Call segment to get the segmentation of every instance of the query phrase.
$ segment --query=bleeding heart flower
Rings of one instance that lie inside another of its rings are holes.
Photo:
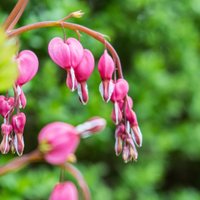
[[[125,79],[121,79],[121,78],[117,80],[114,87],[114,90],[111,97],[111,101],[115,102],[118,101],[122,101],[124,99],[128,92],[129,88],[129,86],[126,80]]]
[[[74,72],[74,70],[78,65],[81,61],[84,53],[83,48],[80,42],[74,38],[68,38],[68,39],[64,41],[64,40],[58,37],[54,37],[50,42],[48,46],[48,51],[51,58],[56,64],[67,71],[67,78],[66,82],[68,87],[73,91],[75,90],[76,86],[75,84],[76,80]]]
[[[114,87],[114,85],[112,81],[112,76],[115,69],[114,61],[113,60],[109,54],[108,53],[106,49],[101,57],[98,64],[98,70],[100,74],[102,81],[99,87],[100,92],[102,97],[105,102],[108,102],[110,100]]]
[[[24,139],[23,137],[24,129],[26,122],[26,118],[25,114],[21,112],[17,114],[12,117],[12,123],[14,134],[15,132],[14,139],[14,146],[16,151],[19,156],[21,156],[23,154],[24,148]]]
[[[37,56],[32,51],[28,50],[22,50],[18,55],[16,59],[18,63],[18,67],[19,73],[18,80],[17,78],[16,84],[21,86],[30,81],[36,74],[38,70],[38,65],[39,65]]]
[[[0,115],[1,115],[5,118],[13,107],[14,105],[14,99],[15,98],[11,97],[8,98],[2,95],[0,95]]]
[[[87,83],[86,82],[92,73],[94,69],[95,62],[94,61],[94,57],[90,51],[86,49],[84,49],[84,54],[82,59],[78,66],[77,66],[75,70],[75,74],[78,84],[78,88],[77,86],[78,92],[78,94],[82,103],[85,104],[87,103],[89,98],[88,93]]]
[[[11,134],[13,129],[12,126],[13,125],[7,124],[2,124],[1,127],[1,132],[3,137],[2,141],[0,145],[0,149],[2,154],[7,154],[9,152],[10,148],[9,140],[10,134]]]
[[[58,183],[54,188],[49,199],[50,200],[78,200],[78,192],[76,187],[73,183],[68,181],[69,182]]]
[[[67,161],[68,157],[75,152],[76,149],[79,143],[80,138],[75,128],[72,126],[66,123],[60,122],[55,122],[49,124],[43,128],[40,132],[38,136],[39,144],[39,148],[44,155],[45,160],[50,163],[53,164],[57,165],[62,164]]]

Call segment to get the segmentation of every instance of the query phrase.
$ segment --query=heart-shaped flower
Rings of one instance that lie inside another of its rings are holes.
[[[18,55],[16,59],[18,63],[18,67],[19,73],[18,80],[17,78],[16,84],[21,86],[30,81],[36,74],[38,70],[38,66],[39,64],[37,56],[32,51],[28,50],[22,50]]]
[[[113,93],[112,94],[111,99],[113,102],[120,101],[124,99],[128,92],[129,88],[128,82],[124,79],[121,78],[117,80],[115,84]]]
[[[45,160],[50,163],[55,165],[62,164],[67,161],[68,157],[75,152],[80,140],[80,138],[75,128],[75,127],[72,126],[66,123],[60,122],[55,122],[47,125],[41,130],[38,136],[39,144],[39,148],[40,150],[44,155]]]

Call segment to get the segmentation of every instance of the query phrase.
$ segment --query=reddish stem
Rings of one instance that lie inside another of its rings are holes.
[[[8,37],[13,37],[21,34],[28,31],[41,28],[50,27],[62,27],[70,29],[76,31],[78,30],[87,34],[91,36],[105,45],[112,55],[113,58],[116,64],[118,71],[118,76],[119,78],[123,78],[122,68],[121,65],[119,57],[117,53],[110,43],[109,42],[105,40],[104,36],[100,33],[83,26],[73,23],[66,22],[60,21],[43,21],[45,22],[40,22],[24,26],[17,29],[12,30],[7,32]]]
[[[12,160],[7,164],[3,166],[0,166],[0,176],[4,175],[15,170],[18,170],[22,168],[31,163],[41,161],[43,158],[42,154],[37,150],[34,151],[26,155],[24,155],[21,157],[16,158]]]
[[[8,29],[11,24],[12,24],[12,27],[14,27],[20,18],[24,11],[29,0],[18,0],[17,4],[15,6],[8,17],[7,18],[3,25],[3,26],[5,29],[6,30]],[[15,20],[14,24],[13,21],[13,20]]]
[[[73,175],[76,180],[77,180],[82,192],[82,194],[84,198],[84,200],[89,200],[91,199],[90,192],[88,186],[79,170],[75,167],[72,165],[68,163],[67,162],[64,166],[63,165],[64,169],[68,171],[71,175]]]

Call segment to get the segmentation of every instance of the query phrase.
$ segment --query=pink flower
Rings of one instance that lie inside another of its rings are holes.
[[[78,83],[78,88],[77,86],[78,92],[78,94],[82,103],[85,104],[87,103],[89,98],[88,95],[88,91],[87,84],[86,82],[92,73],[94,69],[95,62],[94,61],[94,57],[90,51],[86,49],[84,49],[84,55],[81,61],[77,67],[76,67],[75,71],[75,75]]]
[[[18,67],[19,73],[18,80],[17,78],[16,84],[21,86],[30,81],[36,74],[38,70],[38,65],[39,65],[37,56],[31,51],[29,50],[22,50],[18,55],[16,59],[18,63]]]
[[[129,88],[129,86],[126,80],[125,79],[121,79],[121,78],[117,80],[114,86],[114,90],[112,94],[111,99],[113,102],[122,101],[124,99],[128,92]]]
[[[115,69],[114,61],[113,60],[109,54],[108,55],[107,50],[105,50],[103,55],[101,57],[98,64],[98,70],[100,74],[102,81],[99,87],[99,88],[101,95],[105,102],[108,102],[110,100],[114,87],[112,80],[112,76]]]
[[[68,87],[73,91],[75,90],[75,84],[76,80],[74,72],[74,70],[78,65],[81,61],[84,53],[83,48],[80,42],[74,38],[68,38],[68,39],[64,41],[64,40],[58,37],[54,37],[50,42],[48,46],[48,51],[51,58],[54,62],[62,68],[66,70],[68,74],[67,76],[67,80],[66,82]]]
[[[60,122],[55,122],[49,124],[43,128],[40,132],[38,137],[39,143],[39,147],[42,153],[44,153],[45,160],[50,163],[53,164],[57,165],[62,164],[67,161],[69,155],[74,153],[79,143],[80,138],[75,128],[72,126],[66,123]]]
[[[14,134],[15,132],[14,139],[14,146],[16,151],[19,156],[21,156],[23,154],[24,148],[24,141],[23,134],[26,121],[26,117],[24,113],[23,114],[22,112],[17,114],[12,117],[12,123]]]
[[[7,117],[8,113],[10,112],[14,105],[14,98],[12,97],[6,98],[5,96],[1,95],[0,96],[0,113],[4,118]]]
[[[11,134],[13,129],[12,126],[13,125],[7,124],[2,124],[1,127],[1,132],[3,137],[2,141],[0,145],[0,149],[2,153],[3,154],[7,154],[9,152],[10,148],[9,140],[10,134]]]
[[[54,188],[49,199],[50,200],[78,200],[78,192],[76,187],[73,183],[68,181],[69,182],[58,183]]]

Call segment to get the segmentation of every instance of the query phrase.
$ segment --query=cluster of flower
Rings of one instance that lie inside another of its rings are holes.
[[[1,152],[4,154],[8,153],[11,149],[12,152],[16,152],[20,157],[23,153],[24,147],[24,143],[23,134],[26,121],[26,117],[24,113],[20,111],[21,108],[25,108],[26,104],[26,98],[22,89],[22,86],[28,82],[34,77],[38,70],[38,58],[33,52],[28,50],[23,50],[25,51],[20,52],[15,59],[15,63],[17,61],[19,74],[14,86],[14,97],[10,97],[1,95],[0,98],[0,114],[4,118],[4,122],[1,126],[1,131],[3,138],[0,147]],[[16,114],[13,114],[15,110],[16,108]]]
[[[114,122],[117,126],[115,134],[116,141],[115,150],[118,156],[122,151],[122,156],[125,162],[132,160],[136,160],[138,156],[135,144],[141,148],[142,142],[142,135],[139,128],[136,115],[132,109],[133,105],[133,101],[128,95],[129,86],[126,80],[121,78],[113,80],[114,73],[116,73],[115,64],[112,58],[105,48],[105,50],[98,63],[98,70],[100,74],[102,81],[100,84],[99,89],[102,97],[105,102],[109,102],[110,99],[113,102],[114,106],[112,113],[112,118]],[[88,90],[86,82],[92,73],[94,68],[94,58],[92,54],[89,50],[83,48],[80,42],[73,38],[69,38],[66,40],[56,37],[51,40],[48,48],[49,54],[53,61],[62,68],[67,71],[67,76],[66,83],[69,88],[73,91],[77,89],[80,100],[83,104],[87,103],[89,98],[88,94]]]

